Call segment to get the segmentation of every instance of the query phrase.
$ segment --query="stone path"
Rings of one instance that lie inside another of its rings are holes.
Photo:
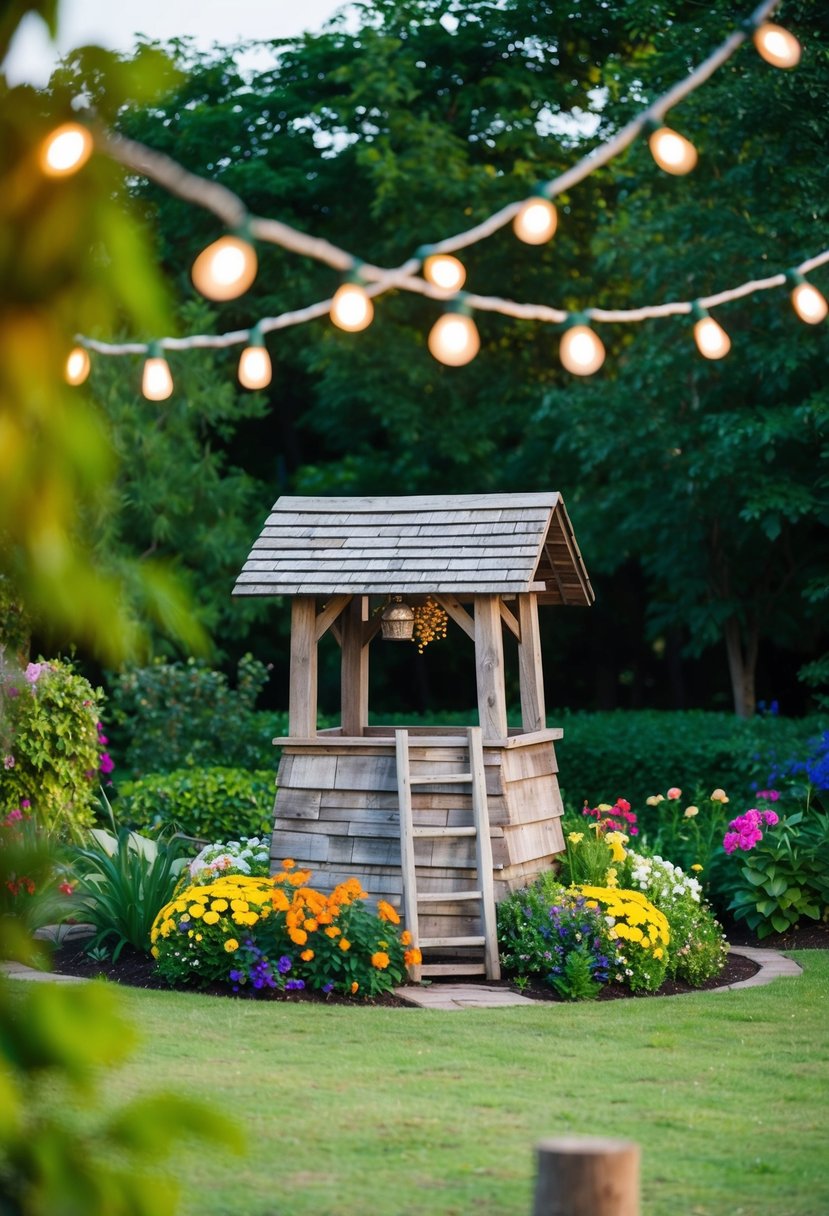
[[[429,1010],[452,1011],[538,1004],[538,1002],[506,988],[482,984],[462,984],[437,983],[426,986],[405,986],[397,989],[396,994],[410,1005]],[[753,977],[707,991],[722,992],[767,984],[778,977],[802,975],[802,968],[794,961],[774,950],[742,946],[731,949],[730,953],[744,956],[758,963],[761,968]],[[13,962],[2,962],[0,966],[8,978],[37,981],[53,981],[63,983],[83,983],[88,981],[80,977],[52,974]]]

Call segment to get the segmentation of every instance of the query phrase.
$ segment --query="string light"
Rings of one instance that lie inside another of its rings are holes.
[[[49,176],[61,177],[70,175],[82,168],[89,158],[93,149],[92,137],[88,129],[77,123],[70,122],[61,125],[49,134],[41,146],[40,161],[42,171]]]
[[[428,348],[435,359],[448,366],[458,367],[468,364],[477,354],[480,348],[480,337],[468,306],[462,299],[451,303],[447,310],[435,323],[428,336]]]
[[[658,166],[670,174],[680,176],[691,172],[697,164],[698,156],[696,149],[690,141],[671,128],[648,123],[645,128],[650,129],[648,142],[651,153]]]
[[[330,315],[332,322],[340,328],[348,332],[360,332],[371,324],[374,314],[374,306],[363,285],[351,279],[340,286],[335,293],[331,303]]]
[[[829,310],[825,297],[797,271],[792,271],[787,274],[787,279],[793,286],[790,296],[791,301],[795,311],[801,320],[808,324],[818,324],[823,321]]]
[[[173,381],[169,366],[166,359],[163,355],[160,342],[151,342],[147,349],[147,357],[144,363],[142,377],[142,392],[145,398],[152,401],[163,401],[170,397],[173,391]]]
[[[718,360],[728,354],[731,348],[731,340],[725,331],[714,318],[710,316],[707,310],[697,301],[692,305],[691,314],[695,318],[694,331],[694,338],[699,351],[704,357],[710,360]]]
[[[524,203],[513,221],[513,229],[516,236],[525,243],[533,245],[542,244],[551,239],[556,230],[558,218],[556,208],[548,199],[541,197],[532,197]]]
[[[783,69],[789,69],[797,66],[801,58],[802,48],[797,38],[781,26],[768,22],[763,22],[754,29],[752,36],[754,44],[761,57],[774,66]]]
[[[257,325],[251,330],[248,344],[241,353],[238,369],[238,378],[243,387],[254,390],[264,388],[271,382],[272,374],[271,361],[264,340],[261,327]]]
[[[466,270],[460,260],[449,254],[433,254],[425,257],[423,264],[423,277],[430,283],[444,290],[453,292],[461,289],[466,281]]]
[[[211,301],[225,301],[237,298],[247,291],[255,279],[258,267],[256,252],[249,241],[234,235],[226,235],[211,244],[196,258],[191,271],[193,282],[199,292]]]
[[[90,372],[91,364],[88,352],[83,347],[75,346],[67,357],[64,369],[64,375],[68,384],[72,386],[78,386],[86,380]]]
[[[591,375],[601,367],[605,359],[605,348],[597,334],[587,325],[583,323],[585,315],[579,314],[572,318],[571,322],[562,337],[559,350],[559,356],[564,367],[573,374],[584,376]]]

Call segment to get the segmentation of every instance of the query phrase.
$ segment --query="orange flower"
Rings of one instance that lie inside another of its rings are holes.
[[[410,946],[413,940],[412,935],[408,930],[404,930],[400,936],[400,941],[403,946]]]
[[[351,942],[347,939],[345,937],[341,937],[339,943],[339,947],[343,952],[347,952],[351,947]]]
[[[419,965],[422,961],[422,955],[420,950],[416,948],[412,948],[404,952],[404,962],[407,967]]]
[[[351,985],[351,993],[354,994],[359,990],[359,984],[354,980]]]
[[[326,935],[333,939],[341,935],[341,930],[336,926],[329,926],[325,931]]]
[[[297,871],[287,876],[289,884],[299,887],[305,885],[311,876],[310,871],[301,871],[297,870]]]
[[[307,933],[301,929],[290,929],[288,935],[293,943],[296,945],[304,945],[307,941]]]
[[[376,968],[382,970],[387,968],[390,962],[388,954],[381,951],[374,953],[371,957],[371,964]]]
[[[309,932],[315,932],[318,928],[318,924],[317,920],[313,918],[309,918],[304,922],[304,926],[305,930]]]
[[[288,870],[295,868],[296,862],[292,859],[284,859],[282,863],[283,869]]]
[[[314,957],[314,951],[311,949],[305,949],[300,955],[300,957],[303,961],[307,962],[311,961]]]
[[[396,910],[391,904],[384,900],[379,900],[377,905],[379,918],[386,922],[396,925],[400,923],[400,918]]]
[[[271,898],[274,909],[279,912],[285,912],[289,909],[290,905],[286,895],[283,891],[276,889],[273,893]]]
[[[331,913],[327,911],[323,911],[317,914],[317,919],[319,924],[326,925],[330,924],[332,919]]]

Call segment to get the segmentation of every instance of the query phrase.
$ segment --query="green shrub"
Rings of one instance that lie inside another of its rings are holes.
[[[237,768],[213,767],[208,768],[186,768],[166,773],[149,775],[119,786],[118,815],[121,822],[128,822],[140,830],[156,831],[164,826],[188,836],[205,841],[271,834],[275,779],[271,771],[249,771]]]
[[[548,715],[549,724],[564,728],[564,737],[557,746],[560,784],[568,807],[579,811],[586,800],[592,806],[612,799],[620,791],[640,814],[646,799],[671,785],[688,791],[703,787],[707,792],[724,787],[733,803],[754,788],[765,785],[775,765],[788,757],[809,755],[809,741],[827,727],[826,715],[795,720],[770,715],[743,721],[730,714],[701,711],[673,712],[651,711],[622,711],[591,713],[565,711]]]
[[[231,689],[226,676],[198,659],[170,663],[162,659],[147,667],[130,669],[116,676],[111,691],[114,718],[120,731],[124,766],[133,774],[168,772],[184,767],[220,764],[251,769],[265,767],[273,761],[272,719],[255,712],[255,702],[268,677],[267,667],[247,654],[238,663],[236,689]]]
[[[24,669],[0,664],[0,816],[19,808],[30,809],[37,823],[49,833],[78,838],[83,828],[93,824],[99,773],[107,773],[113,768],[100,727],[101,689],[96,690],[66,660],[40,660]]]

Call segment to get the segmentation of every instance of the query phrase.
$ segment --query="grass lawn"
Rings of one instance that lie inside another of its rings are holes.
[[[829,1211],[829,1085],[829,951],[801,951],[794,953],[805,975],[738,992],[604,1003],[454,1012],[265,1004],[185,994],[124,990],[124,1010],[142,1030],[142,1047],[129,1063],[105,1078],[106,1099],[115,1103],[147,1090],[166,1088],[210,1100],[248,1130],[247,1156],[229,1157],[184,1141],[174,1159],[186,1216],[529,1216],[535,1141],[567,1132],[637,1139],[643,1153],[643,1216],[825,1216]]]

